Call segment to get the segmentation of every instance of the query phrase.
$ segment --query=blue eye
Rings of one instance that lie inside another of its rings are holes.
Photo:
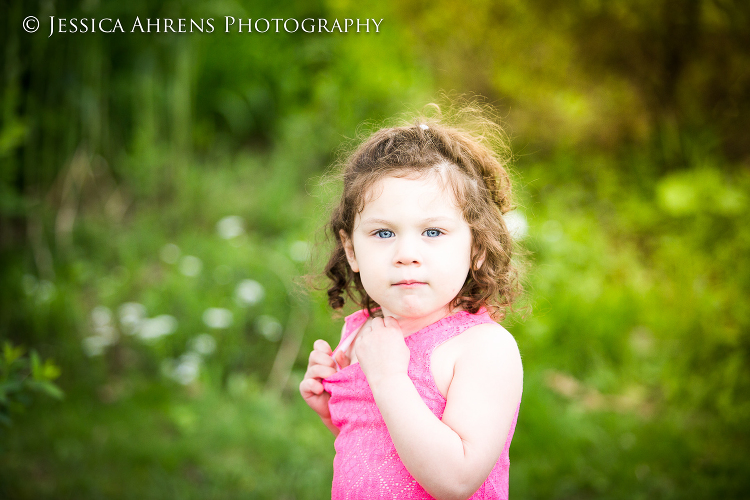
[[[441,230],[432,228],[424,231],[424,235],[431,238],[436,237],[442,234],[443,234]]]
[[[376,235],[380,238],[391,238],[395,236],[393,232],[389,230],[382,229],[375,232]]]

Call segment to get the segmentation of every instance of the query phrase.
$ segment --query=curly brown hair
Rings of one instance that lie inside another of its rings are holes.
[[[453,190],[456,202],[471,229],[473,245],[470,270],[463,287],[451,303],[452,307],[474,313],[485,306],[496,320],[502,319],[522,289],[516,268],[511,261],[513,242],[502,215],[513,209],[510,177],[506,169],[510,156],[502,130],[491,120],[478,113],[464,109],[463,115],[473,116],[470,128],[444,124],[438,119],[421,117],[409,125],[379,129],[364,141],[345,161],[343,167],[343,191],[339,202],[333,210],[327,226],[328,235],[333,238],[335,245],[324,271],[331,282],[327,292],[329,305],[334,309],[342,309],[346,295],[360,307],[375,315],[378,306],[363,288],[359,273],[353,272],[347,261],[340,231],[351,237],[356,217],[363,209],[371,188],[381,179],[388,177],[420,177],[434,174]]]

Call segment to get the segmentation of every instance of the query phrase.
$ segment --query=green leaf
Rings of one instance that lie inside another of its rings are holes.
[[[3,347],[3,357],[6,365],[9,366],[23,355],[23,348],[20,346],[14,348],[10,342],[6,341]]]
[[[54,384],[46,381],[38,382],[38,386],[41,392],[42,392],[53,398],[60,400],[64,398],[64,392],[58,387]]]
[[[30,353],[32,377],[36,380],[41,380],[41,363],[38,354],[34,349]]]
[[[55,380],[60,376],[61,372],[60,368],[50,359],[47,359],[42,367],[41,374],[44,380],[49,381]]]

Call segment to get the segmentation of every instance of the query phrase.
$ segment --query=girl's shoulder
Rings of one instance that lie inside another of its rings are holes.
[[[470,342],[473,346],[478,347],[485,346],[489,347],[496,346],[505,346],[503,347],[514,346],[517,350],[517,342],[511,333],[501,325],[493,321],[491,322],[486,322],[474,325],[466,329],[459,337],[464,337],[466,342]]]
[[[517,344],[512,334],[493,319],[485,308],[481,308],[477,313],[470,313],[466,311],[461,311],[451,316],[456,323],[462,324],[461,333],[451,339],[452,340],[461,341],[455,343],[464,345],[473,349],[477,349],[499,347],[507,348],[511,347],[517,350]]]
[[[520,351],[514,337],[502,326],[494,322],[481,324],[468,329],[458,337],[464,337],[465,345],[456,359],[454,370],[456,375],[476,382],[482,380],[480,386],[484,387],[488,395],[492,393],[499,398],[512,402],[514,406],[520,399],[523,383],[523,368]]]
[[[478,363],[489,361],[502,364],[508,367],[515,367],[522,371],[520,350],[516,341],[512,334],[501,325],[493,321],[478,324],[470,327],[435,350],[437,351],[444,347],[443,351],[450,351],[450,357],[457,363]]]
[[[460,371],[465,371],[477,373],[479,369],[489,379],[513,386],[520,391],[522,386],[523,374],[523,369],[520,351],[515,338],[502,326],[494,322],[477,325],[466,330],[460,337],[464,337],[464,347],[456,360],[455,370]]]
[[[459,380],[459,386],[472,387],[471,391],[475,391],[484,386],[485,396],[496,391],[501,398],[503,391],[513,388],[512,401],[522,391],[523,371],[519,349],[514,337],[502,326],[494,322],[487,322],[472,326],[439,346],[433,352],[431,358],[431,370],[438,390],[447,399],[449,388],[455,385],[454,381]]]

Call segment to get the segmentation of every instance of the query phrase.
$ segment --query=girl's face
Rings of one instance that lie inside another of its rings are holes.
[[[363,210],[356,218],[351,238],[342,232],[341,236],[349,263],[354,272],[359,272],[364,289],[382,308],[384,315],[409,320],[426,319],[425,326],[451,313],[450,304],[462,288],[471,266],[472,242],[471,230],[457,206],[450,188],[444,189],[434,174],[418,178],[386,177],[372,187]]]

